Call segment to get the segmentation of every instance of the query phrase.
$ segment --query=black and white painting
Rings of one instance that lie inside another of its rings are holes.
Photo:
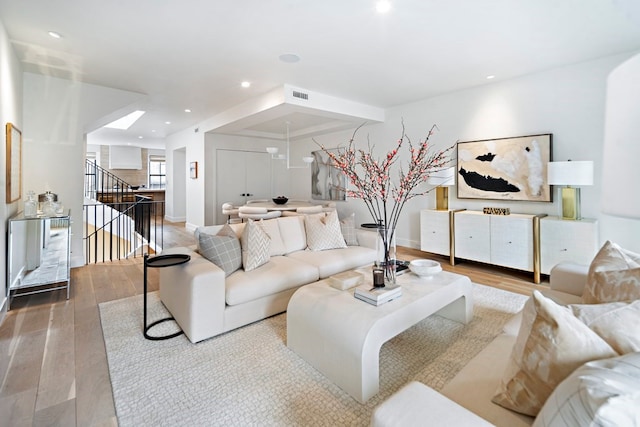
[[[327,200],[342,201],[346,200],[346,177],[341,171],[331,165],[331,162],[327,154],[321,150],[311,152],[314,160],[311,164],[311,177],[312,199],[317,200]]]
[[[552,202],[552,193],[547,178],[547,165],[551,160],[551,154],[552,134],[535,135],[487,140],[459,142],[457,146],[457,184],[458,198],[467,199],[486,199],[512,201],[529,201]]]

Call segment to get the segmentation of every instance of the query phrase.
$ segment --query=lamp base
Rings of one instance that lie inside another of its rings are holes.
[[[448,187],[444,186],[441,186],[436,188],[436,210],[448,210]]]
[[[562,214],[561,216],[563,220],[576,220],[581,219],[580,204],[580,189],[572,187],[562,187],[560,190],[562,206]]]

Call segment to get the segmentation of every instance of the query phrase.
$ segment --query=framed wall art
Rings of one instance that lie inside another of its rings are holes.
[[[327,200],[342,201],[346,200],[346,176],[339,170],[331,165],[331,162],[328,156],[323,150],[311,152],[314,160],[311,164],[311,176],[312,199],[317,200]]]
[[[198,177],[198,163],[196,162],[190,162],[190,166],[189,168],[190,174],[190,178],[193,179],[197,179]]]
[[[22,132],[11,123],[6,123],[6,203],[11,203],[21,199],[21,186],[22,182],[21,178],[22,168]]]
[[[547,178],[547,164],[551,161],[552,147],[552,134],[534,135],[463,142],[457,143],[457,197],[461,199],[485,199],[511,201],[529,201],[552,202],[552,193]]]

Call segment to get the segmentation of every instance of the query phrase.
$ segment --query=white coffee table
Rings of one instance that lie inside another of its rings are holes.
[[[376,307],[354,298],[353,289],[344,291],[332,288],[326,280],[307,285],[296,291],[289,301],[287,312],[287,346],[362,404],[379,391],[379,351],[384,343],[427,317],[435,313],[462,323],[468,323],[473,315],[472,284],[468,277],[444,271],[430,278],[420,278],[409,272],[396,279],[402,287],[402,297]],[[370,281],[371,270],[362,270],[366,272],[365,278]]]

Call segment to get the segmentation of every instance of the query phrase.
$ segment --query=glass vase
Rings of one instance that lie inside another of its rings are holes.
[[[396,282],[396,249],[395,228],[390,227],[380,224],[377,229],[378,234],[376,243],[377,257],[376,255],[375,267],[378,269],[382,269],[384,274],[384,281],[385,285],[394,285]]]

